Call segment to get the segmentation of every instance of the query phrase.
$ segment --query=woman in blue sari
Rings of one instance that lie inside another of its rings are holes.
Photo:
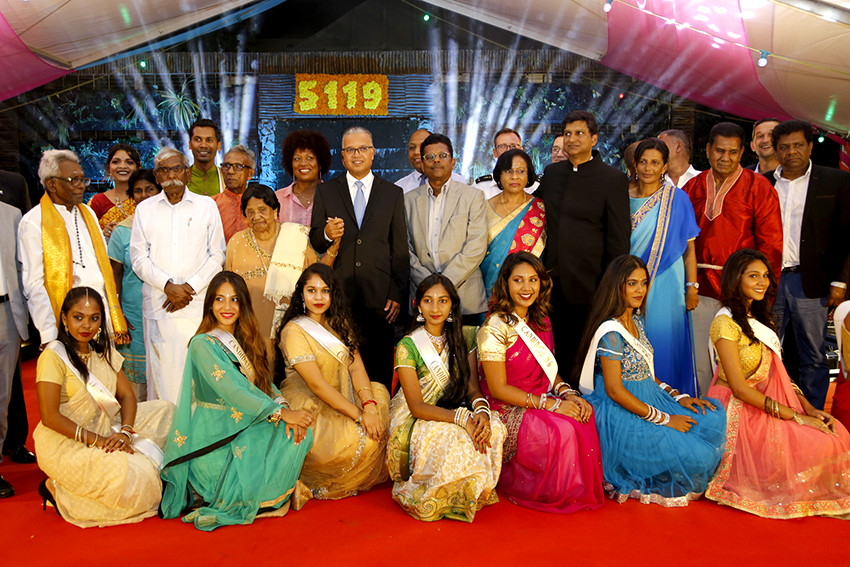
[[[306,411],[292,411],[271,380],[271,367],[266,355],[266,344],[253,311],[247,285],[238,274],[224,270],[211,279],[204,302],[204,318],[190,343],[179,400],[166,444],[161,511],[163,518],[183,517],[183,522],[193,522],[198,529],[209,531],[223,525],[250,524],[258,514],[283,515],[291,506],[297,510],[310,495],[308,490],[297,482],[305,457],[312,444],[311,417]]]
[[[673,186],[665,176],[668,166],[669,151],[667,145],[658,138],[648,138],[640,143],[635,152],[635,162],[638,181],[636,189],[630,189],[631,220],[631,254],[640,257],[646,264],[651,285],[647,299],[645,317],[646,334],[655,351],[655,375],[682,393],[694,397],[698,395],[693,355],[691,320],[689,312],[698,305],[694,240],[699,232],[689,197],[681,190]]]
[[[532,161],[528,155],[520,149],[512,149],[502,154],[498,159],[493,172],[493,178],[502,192],[487,201],[486,212],[488,227],[488,249],[481,266],[487,297],[489,298],[505,258],[512,253],[522,251],[530,252],[539,258],[545,246],[545,212],[543,201],[527,193],[525,189],[532,186],[537,180]]]

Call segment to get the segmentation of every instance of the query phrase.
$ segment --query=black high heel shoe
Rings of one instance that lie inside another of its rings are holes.
[[[61,517],[54,497],[47,487],[46,484],[47,479],[43,479],[38,487],[38,494],[41,496],[43,504],[43,510],[45,510],[48,502],[53,506],[57,514]]]

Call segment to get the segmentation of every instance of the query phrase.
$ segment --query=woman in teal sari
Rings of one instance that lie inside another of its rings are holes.
[[[658,138],[649,138],[640,142],[635,152],[637,187],[630,190],[631,222],[631,254],[640,257],[647,266],[651,283],[646,303],[645,332],[655,351],[654,370],[657,377],[682,393],[694,397],[698,396],[693,356],[691,320],[689,312],[698,305],[694,240],[699,232],[691,203],[687,194],[672,185],[665,177],[668,165],[669,150],[666,144]]]
[[[487,297],[490,297],[502,264],[508,255],[515,252],[526,251],[540,257],[545,245],[545,212],[543,201],[527,193],[525,189],[532,186],[537,180],[532,161],[528,155],[520,149],[513,149],[502,154],[498,159],[493,172],[493,178],[501,190],[499,194],[488,200],[486,210],[488,226],[488,249],[481,266]]]
[[[164,488],[161,510],[163,518],[174,518],[188,511],[182,519],[207,532],[223,525],[251,523],[258,513],[281,516],[292,506],[297,510],[310,493],[297,482],[304,459],[312,444],[311,417],[307,412],[290,410],[286,401],[271,381],[271,371],[262,334],[253,311],[245,280],[233,272],[222,271],[211,280],[204,302],[204,319],[190,343],[179,401],[167,442],[162,476]]]

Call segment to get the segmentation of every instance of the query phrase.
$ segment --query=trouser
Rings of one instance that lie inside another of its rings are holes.
[[[7,301],[0,305],[0,461],[2,461],[2,450],[13,421],[10,417],[16,412],[23,411],[24,425],[26,422],[26,412],[22,393],[19,357],[20,349],[20,337],[16,328],[11,308],[11,303]],[[28,430],[25,425],[23,429],[23,438],[10,439],[9,449],[24,444]],[[17,390],[17,396],[13,396],[13,390]],[[16,381],[17,388],[12,388]],[[20,437],[20,430],[16,437]]]
[[[774,321],[777,327],[780,340],[784,342],[786,327],[790,323],[792,327],[799,359],[798,374],[798,384],[806,397],[813,406],[823,410],[829,386],[829,370],[826,355],[825,334],[828,312],[825,298],[807,298],[803,292],[800,273],[786,272],[781,275],[777,295],[773,309]]]
[[[147,396],[148,400],[165,400],[177,404],[182,382],[184,368],[188,350],[188,344],[201,322],[193,318],[181,317],[173,317],[166,319],[152,319],[144,317],[145,348],[146,352]]]
[[[591,305],[573,303],[568,300],[558,283],[553,282],[550,319],[552,325],[554,345],[555,346],[554,355],[558,364],[559,374],[563,380],[569,383],[573,389],[578,389],[579,373],[575,367],[577,355],[583,361],[585,353],[577,353],[585,328]]]
[[[710,340],[710,326],[717,312],[721,307],[720,301],[703,295],[699,295],[699,305],[692,311],[693,337],[693,345],[699,391],[700,396],[706,396],[713,377],[712,365],[709,346]]]
[[[390,392],[394,368],[395,333],[393,325],[387,322],[386,313],[381,309],[371,309],[367,307],[352,306],[352,314],[358,328],[360,345],[359,343],[358,348],[370,381],[382,383]]]

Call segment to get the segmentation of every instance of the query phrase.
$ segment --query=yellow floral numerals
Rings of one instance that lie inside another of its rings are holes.
[[[320,74],[296,74],[296,95],[294,105],[294,111],[299,114],[320,115],[388,115],[388,79],[386,75],[368,74],[342,74],[338,75]]]

